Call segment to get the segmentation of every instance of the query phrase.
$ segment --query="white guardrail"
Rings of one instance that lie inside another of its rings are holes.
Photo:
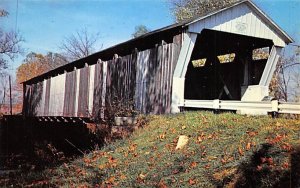
[[[185,100],[184,103],[184,107],[199,108],[209,109],[220,110],[257,110],[269,112],[285,113],[296,114],[300,114],[300,103],[282,102],[276,101],[278,100],[266,101],[237,101],[221,100],[215,99],[217,100]]]

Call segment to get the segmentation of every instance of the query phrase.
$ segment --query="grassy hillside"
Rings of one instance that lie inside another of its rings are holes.
[[[231,187],[235,186],[242,187],[261,187],[288,186],[297,183],[299,175],[300,150],[296,148],[300,145],[300,120],[274,119],[267,117],[249,117],[228,113],[217,115],[207,112],[189,112],[184,114],[149,117],[149,123],[143,128],[138,130],[128,138],[116,141],[100,150],[91,153],[70,163],[61,166],[55,169],[51,169],[38,173],[30,173],[23,177],[18,178],[19,184],[37,186],[43,185],[73,187],[85,186],[90,187],[98,186],[103,187],[194,187]],[[179,135],[185,135],[189,137],[188,143],[182,150],[175,150]]]

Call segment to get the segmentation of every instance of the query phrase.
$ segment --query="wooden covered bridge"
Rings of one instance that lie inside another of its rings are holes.
[[[23,112],[25,116],[58,117],[100,117],[105,111],[107,106],[111,106],[115,100],[127,105],[132,101],[136,110],[142,113],[151,114],[176,113],[180,111],[180,107],[184,106],[186,100],[210,100],[261,101],[264,97],[269,95],[268,87],[276,66],[282,48],[293,41],[290,37],[251,1],[244,0],[223,9],[185,23],[171,25],[101,51],[63,66],[27,81],[23,83],[24,93],[24,99]],[[253,57],[253,51],[257,49],[266,50],[266,58],[258,59]]]

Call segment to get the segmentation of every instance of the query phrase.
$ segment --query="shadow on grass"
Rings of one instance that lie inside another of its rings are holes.
[[[285,152],[276,146],[265,143],[267,144],[262,144],[260,149],[252,155],[248,161],[246,161],[239,165],[237,172],[232,179],[232,181],[226,186],[231,185],[228,187],[271,187],[300,187],[300,146],[296,147],[293,152]]]

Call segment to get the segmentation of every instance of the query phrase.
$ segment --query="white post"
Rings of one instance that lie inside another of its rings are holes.
[[[178,59],[174,72],[172,90],[172,96],[171,113],[176,113],[180,112],[179,106],[184,106],[184,92],[185,76],[187,69],[195,43],[197,38],[197,34],[193,33],[186,33],[188,34],[184,34],[184,39],[183,43]]]
[[[220,100],[219,99],[215,99],[214,101],[213,99],[213,109],[215,110],[219,110],[220,108]]]
[[[184,106],[184,88],[185,78],[181,78],[173,77],[173,82],[172,95],[172,99],[171,112],[174,113],[179,113],[180,111],[179,107],[182,106]]]

